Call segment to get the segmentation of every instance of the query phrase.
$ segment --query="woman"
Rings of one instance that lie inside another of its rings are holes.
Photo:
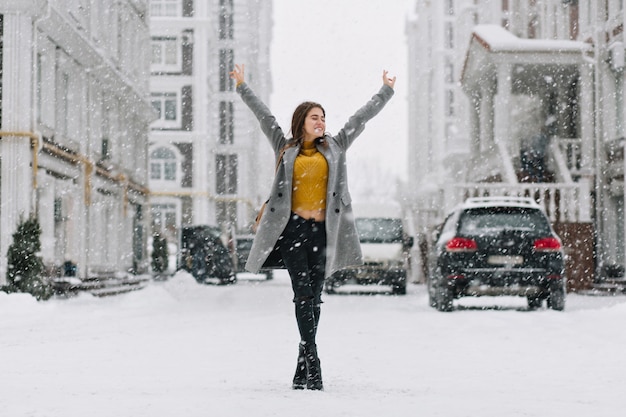
[[[269,199],[260,221],[245,269],[257,273],[274,250],[278,250],[290,276],[294,295],[295,311],[300,337],[298,363],[292,388],[322,390],[323,386],[315,338],[320,315],[321,296],[324,279],[343,267],[363,264],[362,256],[352,213],[350,194],[347,187],[346,150],[363,130],[366,122],[375,116],[392,97],[396,78],[388,78],[388,71],[383,71],[383,85],[377,94],[364,106],[355,113],[335,136],[326,133],[325,112],[320,104],[305,101],[294,110],[291,126],[292,138],[288,139],[265,104],[253,92],[245,82],[244,66],[236,65],[230,76],[236,81],[237,91],[257,118],[276,155],[277,168]]]

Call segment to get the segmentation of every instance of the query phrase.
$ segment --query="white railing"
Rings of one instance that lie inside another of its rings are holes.
[[[520,183],[516,184],[500,183],[474,183],[452,184],[444,188],[443,200],[446,213],[466,199],[472,197],[501,196],[531,197],[545,208],[547,214],[552,222],[591,222],[591,209],[590,186],[587,180],[583,179],[574,183]]]

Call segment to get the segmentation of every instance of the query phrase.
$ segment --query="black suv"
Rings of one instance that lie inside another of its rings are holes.
[[[439,230],[435,243],[429,255],[429,267],[428,288],[430,305],[441,311],[450,311],[453,307],[453,300],[465,296],[487,296],[509,295],[526,297],[530,309],[540,308],[545,298],[549,308],[563,311],[565,303],[565,282],[563,253],[561,241],[553,230],[543,209],[532,198],[508,197],[485,197],[481,198],[471,198],[450,213]]]
[[[213,278],[217,278],[221,284],[228,284],[236,282],[236,276],[232,258],[230,253],[226,246],[222,243],[221,236],[221,231],[219,227],[206,225],[184,227],[181,232],[181,250],[179,256],[179,268],[183,269],[191,273],[196,280],[200,283],[204,283]]]

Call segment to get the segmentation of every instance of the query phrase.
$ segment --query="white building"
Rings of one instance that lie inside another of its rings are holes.
[[[272,2],[243,0],[150,0],[152,57],[150,89],[153,104],[160,117],[151,125],[150,142],[150,173],[152,230],[163,232],[170,242],[176,242],[180,226],[203,224],[219,225],[229,232],[247,233],[256,210],[267,194],[267,183],[273,167],[258,163],[271,159],[256,120],[237,95],[229,73],[237,62],[245,64],[246,78],[261,98],[267,102],[271,91],[269,57],[272,23]]]
[[[415,15],[407,24],[410,49],[410,176],[418,184],[410,193],[417,220],[425,237],[441,221],[447,210],[470,195],[532,195],[545,206],[568,249],[570,286],[582,288],[625,263],[623,165],[624,85],[623,0],[502,0],[446,0],[440,1],[416,0]],[[539,175],[528,163],[527,150],[546,151]],[[532,138],[546,137],[544,143],[529,145]]]
[[[0,156],[1,160],[0,223],[0,284],[5,282],[7,251],[21,216],[37,213],[42,229],[42,256],[50,273],[57,273],[63,263],[68,260],[77,265],[78,276],[82,278],[132,270],[140,272],[146,268],[145,226],[147,198],[147,129],[154,116],[148,100],[148,55],[149,35],[146,0],[122,0],[111,2],[96,0],[0,0],[1,103]]]

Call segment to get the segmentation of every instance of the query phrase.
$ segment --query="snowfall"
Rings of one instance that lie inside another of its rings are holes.
[[[283,417],[370,416],[553,416],[623,416],[626,403],[626,296],[596,296],[569,294],[565,311],[527,310],[525,299],[501,297],[455,300],[455,311],[444,314],[429,307],[424,285],[409,284],[407,296],[393,296],[378,288],[348,288],[341,294],[325,295],[318,337],[318,346],[323,369],[324,391],[293,391],[290,385],[296,363],[298,340],[289,277],[280,270],[272,281],[249,274],[240,274],[237,284],[226,286],[199,284],[188,274],[180,271],[166,281],[153,281],[143,290],[106,298],[82,294],[75,297],[38,302],[28,295],[0,293],[0,417],[71,417],[272,416]]]

